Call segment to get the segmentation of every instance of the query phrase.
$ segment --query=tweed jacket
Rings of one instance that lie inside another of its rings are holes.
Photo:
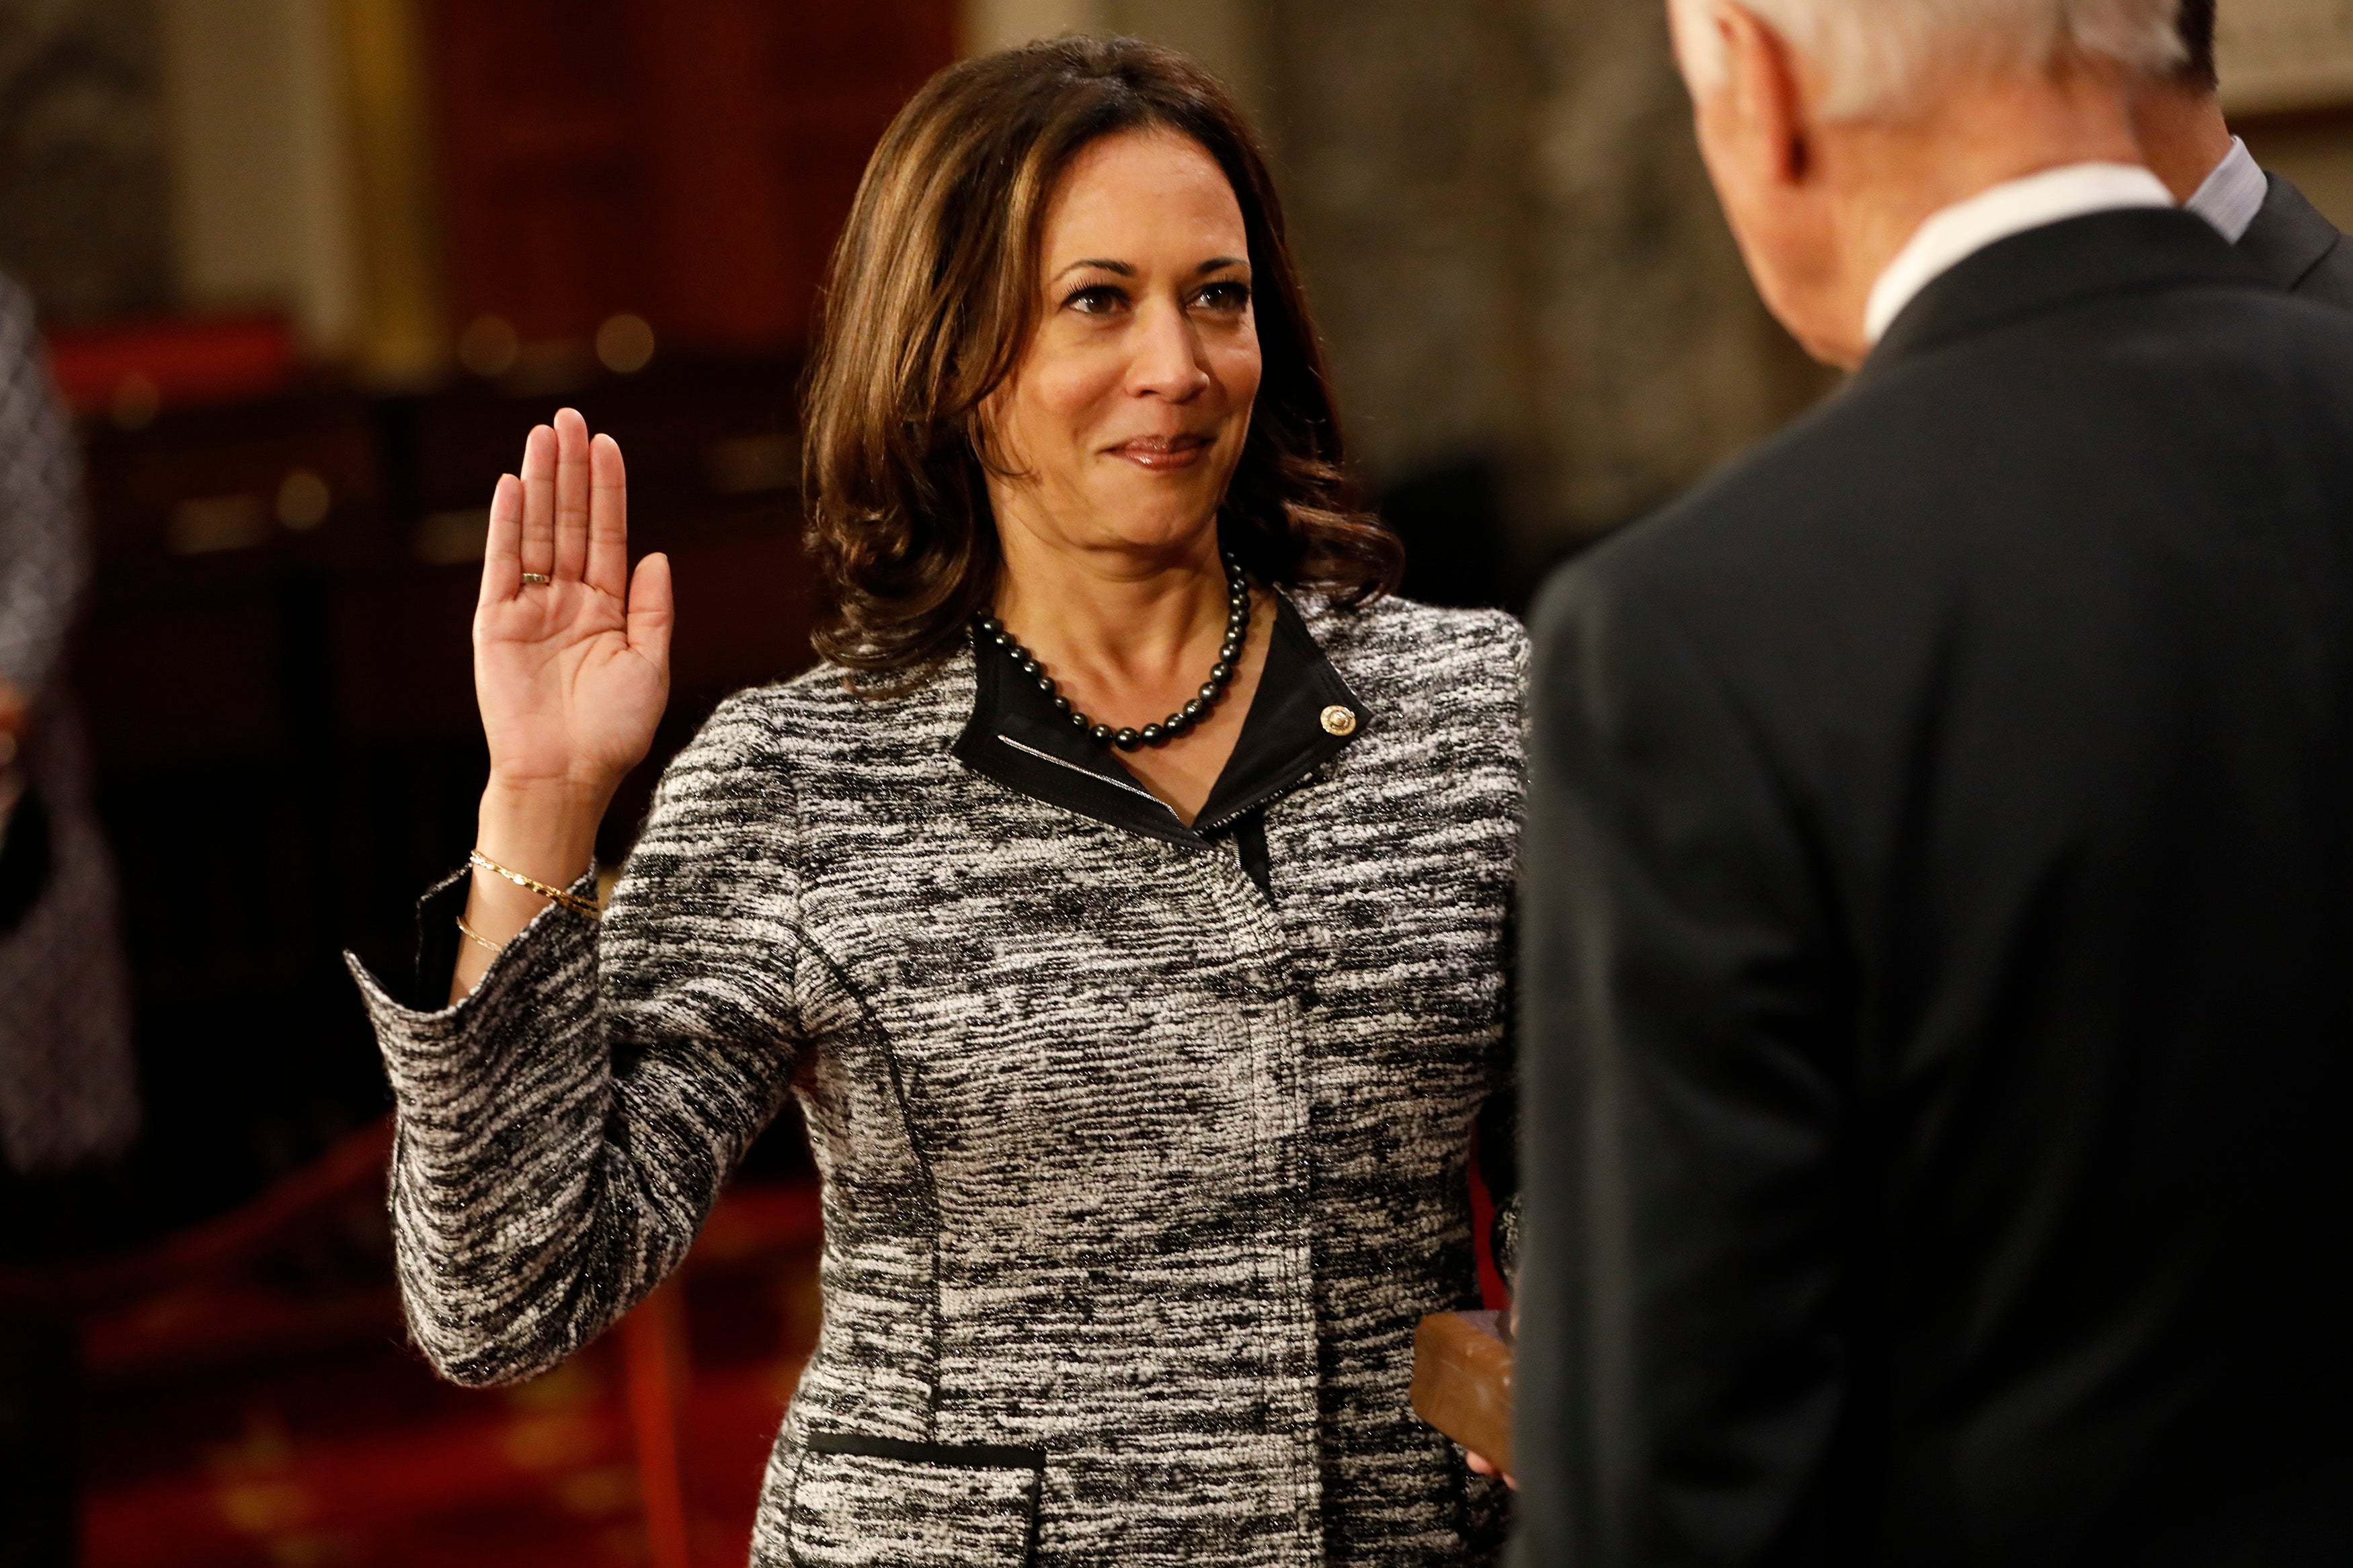
[[[70,634],[90,574],[91,551],[77,451],[41,352],[33,301],[16,283],[0,277],[0,678],[33,703],[34,723],[13,768],[0,757],[0,1173],[50,1174],[120,1158],[135,1140],[142,1121],[133,1048],[131,982],[121,942],[114,866],[93,805],[90,742],[64,678]]]
[[[1134,832],[1019,790],[970,762],[991,672],[968,651],[910,694],[860,697],[831,668],[729,700],[670,769],[601,924],[552,907],[508,947],[470,996],[444,1011],[414,1010],[361,972],[399,1107],[392,1200],[407,1317],[417,1345],[450,1378],[484,1384],[542,1372],[604,1330],[681,1259],[735,1160],[791,1091],[800,1100],[824,1185],[823,1328],[771,1456],[754,1542],[756,1564],[1430,1564],[1491,1562],[1506,1526],[1504,1496],[1409,1409],[1412,1332],[1420,1315],[1477,1302],[1466,1175],[1474,1125],[1512,1096],[1507,960],[1522,789],[1523,634],[1508,617],[1386,602],[1355,612],[1285,601],[1280,612],[1355,721],[1346,742],[1259,813],[1267,887],[1247,872],[1238,837]]]

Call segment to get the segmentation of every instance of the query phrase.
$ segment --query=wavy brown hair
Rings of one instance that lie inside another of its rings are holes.
[[[963,61],[934,77],[895,118],[869,164],[832,261],[806,390],[803,462],[810,552],[830,601],[814,638],[819,653],[853,671],[912,673],[948,654],[994,592],[1001,556],[981,456],[983,405],[1016,371],[1040,312],[1039,253],[1049,204],[1065,170],[1090,143],[1124,132],[1166,129],[1198,142],[1222,168],[1240,205],[1249,240],[1263,373],[1246,441],[1219,513],[1220,538],[1262,582],[1322,589],[1343,604],[1358,605],[1394,588],[1403,566],[1402,545],[1356,501],[1322,356],[1264,160],[1229,91],[1186,56],[1137,40],[1071,37]]]

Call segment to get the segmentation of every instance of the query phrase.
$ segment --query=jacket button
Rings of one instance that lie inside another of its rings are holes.
[[[1357,715],[1347,707],[1335,704],[1325,708],[1321,713],[1321,722],[1326,731],[1335,736],[1350,735],[1357,726]]]

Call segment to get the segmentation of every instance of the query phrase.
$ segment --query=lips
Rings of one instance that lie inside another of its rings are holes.
[[[1138,437],[1109,448],[1108,454],[1150,470],[1163,472],[1194,466],[1215,443],[1214,436],[1181,434],[1174,436]]]

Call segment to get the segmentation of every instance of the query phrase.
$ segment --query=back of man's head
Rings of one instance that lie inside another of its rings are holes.
[[[1962,67],[1996,71],[2040,69],[2068,54],[2111,60],[2137,75],[2168,75],[2181,66],[2188,17],[2179,0],[1734,0],[1783,37],[1823,74],[1823,112],[1846,119],[1904,112],[1941,72]],[[1685,58],[1702,84],[1722,68],[1710,58],[1716,40],[1705,16],[1719,0],[1670,0],[1683,15]],[[2190,9],[2203,8],[2210,39],[2213,0],[2190,0]]]

